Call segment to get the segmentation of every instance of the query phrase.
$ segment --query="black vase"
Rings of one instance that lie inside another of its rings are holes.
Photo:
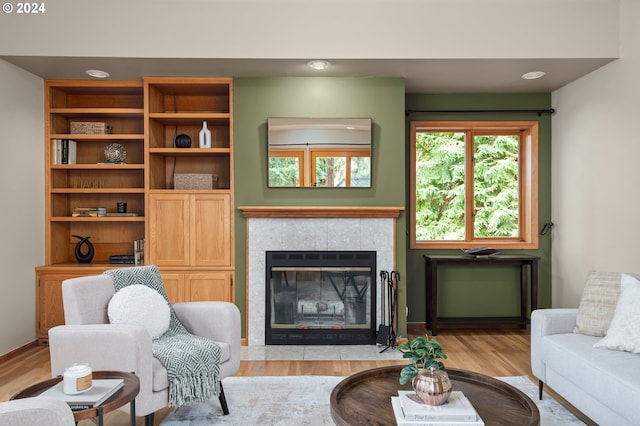
[[[79,263],[91,263],[94,256],[94,248],[93,244],[89,241],[90,237],[84,237],[76,235],[72,236],[81,240],[77,244],[75,248],[75,257]],[[86,247],[86,252],[83,252],[83,247]]]
[[[175,138],[174,142],[176,147],[179,148],[188,148],[190,147],[192,142],[190,137],[188,135],[184,134],[180,134],[175,137]]]

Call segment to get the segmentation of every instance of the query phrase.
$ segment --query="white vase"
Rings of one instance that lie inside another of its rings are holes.
[[[205,120],[203,123],[203,127],[199,133],[199,147],[202,148],[211,148],[211,132],[207,127],[207,123]]]

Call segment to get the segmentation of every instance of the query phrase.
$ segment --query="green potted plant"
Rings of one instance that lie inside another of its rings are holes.
[[[428,336],[419,336],[410,341],[399,345],[397,347],[403,354],[403,358],[410,360],[410,364],[404,367],[401,371],[399,381],[401,385],[405,384],[410,381],[419,398],[426,404],[431,405],[440,405],[446,402],[451,392],[451,383],[443,363],[437,359],[446,359],[447,357],[441,345],[433,338],[429,339]]]

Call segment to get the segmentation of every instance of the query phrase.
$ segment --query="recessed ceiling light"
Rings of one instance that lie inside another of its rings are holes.
[[[531,80],[538,79],[544,76],[545,76],[546,73],[543,71],[531,71],[533,72],[528,72],[522,75],[521,77],[522,79]]]
[[[111,75],[107,72],[102,70],[95,70],[89,69],[91,70],[86,70],[85,73],[90,76],[96,78],[106,78],[110,76]]]
[[[332,64],[328,61],[324,60],[311,60],[306,64],[310,67],[316,70],[323,70],[329,67]]]

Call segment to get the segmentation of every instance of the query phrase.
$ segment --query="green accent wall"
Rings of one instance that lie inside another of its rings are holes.
[[[406,206],[405,142],[405,91],[403,78],[274,77],[270,78],[234,78],[234,152],[235,206]],[[372,171],[372,188],[267,188],[267,121],[268,117],[344,117],[371,118],[373,122]],[[236,303],[243,313],[243,331],[246,312],[246,221],[242,212],[235,210]],[[406,216],[404,211],[397,221],[396,238],[396,268],[402,277],[406,276]],[[402,280],[399,295],[399,311],[403,313],[406,303],[406,291]],[[406,336],[405,315],[400,315],[399,331]]]
[[[519,268],[462,268],[448,267],[441,270],[440,283],[446,282],[446,286],[439,286],[439,316],[519,316]],[[523,121],[537,120],[539,124],[539,227],[551,220],[551,116],[545,113],[540,116],[536,113],[424,113],[412,112],[406,119],[407,172],[408,174],[410,121],[438,120],[465,121],[512,120]],[[407,110],[519,110],[532,109],[539,110],[551,108],[551,95],[547,93],[524,94],[407,94],[405,104]],[[450,254],[459,252],[450,250],[411,250],[407,238],[407,297],[409,309],[408,323],[424,323],[426,319],[425,272],[424,254]],[[539,237],[539,250],[502,251],[506,253],[520,253],[540,256],[539,269],[539,292],[538,307],[551,307],[551,233]],[[409,207],[409,196],[407,196],[407,210]]]
[[[409,123],[414,120],[539,120],[539,227],[551,220],[551,118],[550,114],[522,113],[413,113],[405,116],[405,110],[483,110],[546,109],[551,108],[551,95],[547,93],[523,94],[405,94],[404,80],[397,78],[274,77],[270,78],[235,78],[234,86],[235,206],[403,206],[409,210]],[[267,121],[268,117],[370,117],[373,121],[372,188],[267,188]],[[440,290],[439,311],[442,316],[515,316],[519,314],[518,270],[497,268],[445,268],[440,275],[447,283],[446,290]],[[396,236],[396,268],[401,274],[398,309],[399,324],[397,334],[406,336],[407,322],[424,324],[426,315],[424,254],[445,254],[453,251],[411,250],[407,236],[408,226],[406,210],[397,221]],[[246,220],[240,211],[235,211],[236,303],[242,312],[244,325],[246,310]],[[551,240],[549,235],[539,237],[539,250],[517,251],[540,256],[539,275],[539,307],[551,307]],[[406,306],[410,311],[407,319],[404,314]]]

